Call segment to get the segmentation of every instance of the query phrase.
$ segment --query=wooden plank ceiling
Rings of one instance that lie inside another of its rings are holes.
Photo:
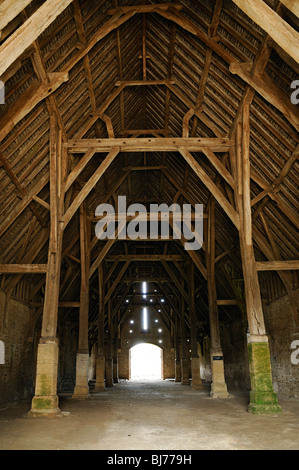
[[[38,15],[42,8],[54,13],[53,1],[15,1],[16,11],[1,22],[0,51],[2,80],[5,84],[5,105],[0,105],[0,176],[1,180],[0,207],[0,264],[46,264],[47,260],[50,220],[49,205],[49,139],[50,115],[56,115],[64,142],[80,139],[106,138],[231,137],[244,99],[251,101],[250,114],[251,138],[250,144],[253,233],[257,261],[298,259],[298,138],[299,118],[298,108],[290,103],[290,83],[299,77],[299,65],[264,29],[252,20],[232,0],[184,0],[171,4],[160,1],[160,7],[153,8],[152,3],[130,0],[77,0],[66,2],[56,18],[44,26]],[[118,195],[127,195],[128,202],[201,203],[208,208],[210,192],[179,152],[141,152],[121,152],[85,200],[87,211],[92,220],[96,206],[102,202],[115,202]],[[107,276],[114,287],[114,303],[130,292],[130,281],[136,276],[158,279],[160,292],[171,302],[173,291],[181,294],[175,280],[184,274],[184,262],[174,261],[147,264],[141,260],[143,254],[187,256],[181,244],[176,242],[118,242],[107,244],[93,239],[91,246],[91,266],[96,266],[107,251]],[[238,231],[217,201],[216,206],[216,274],[218,299],[236,299],[235,306],[220,305],[221,318],[231,321],[242,312],[243,288]],[[72,321],[80,297],[80,267],[79,216],[77,211],[64,232],[60,304],[66,307],[61,314],[65,321]],[[10,296],[17,296],[38,309],[43,301],[45,274],[1,274],[1,287]],[[233,193],[228,176],[231,171],[229,153],[224,151],[211,153],[190,152],[230,204],[234,207]],[[269,302],[298,286],[297,271],[277,272],[272,271],[259,274],[263,300]],[[70,182],[65,204],[67,208],[78,192],[95,172],[106,153],[95,150],[90,157],[75,151],[69,152],[69,173],[86,157],[88,163],[78,177]],[[196,269],[196,302],[198,319],[204,323],[208,315],[207,287],[204,274],[205,250],[192,254]],[[299,18],[279,1],[261,1],[295,32],[299,30]],[[90,322],[95,321],[98,307],[96,269],[91,274]],[[40,25],[27,44],[21,41],[21,34],[28,38],[28,20]],[[126,264],[115,256],[126,254],[139,254],[140,260]],[[13,37],[19,37],[16,58],[12,61],[9,53],[15,45]]]

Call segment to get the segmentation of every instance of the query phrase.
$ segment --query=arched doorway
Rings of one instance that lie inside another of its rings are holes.
[[[130,379],[133,380],[145,379],[154,380],[158,380],[163,378],[163,352],[161,348],[153,344],[146,343],[142,343],[135,346],[130,349]]]

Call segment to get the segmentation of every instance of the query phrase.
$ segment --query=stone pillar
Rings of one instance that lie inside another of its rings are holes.
[[[252,234],[251,192],[250,181],[250,103],[244,102],[241,119],[237,124],[235,136],[235,152],[234,157],[236,162],[235,185],[235,193],[236,207],[239,215],[240,223],[239,233],[243,272],[247,315],[249,332],[247,342],[251,388],[248,411],[253,414],[260,414],[279,413],[281,409],[273,388],[269,345],[265,327],[258,275],[256,268]]]
[[[203,386],[200,373],[200,367],[201,363],[200,361],[200,357],[192,357],[191,362],[191,366],[192,378],[191,385],[192,389],[197,390],[202,390],[203,388]]]
[[[76,385],[74,389],[73,398],[78,400],[87,399],[90,397],[89,392],[88,380],[89,360],[89,352],[82,352],[78,351],[76,359]]]
[[[261,337],[263,336],[256,337],[253,335],[249,335],[248,340],[248,348],[249,366],[251,386],[250,397],[250,402],[247,410],[252,414],[260,414],[277,413],[281,412],[281,407],[279,406],[277,396],[273,389],[270,355],[268,340],[267,336]]]
[[[94,389],[94,392],[102,392],[106,390],[105,385],[105,367],[104,344],[104,280],[103,263],[101,263],[98,268],[98,273],[99,295],[99,306],[98,329],[98,348],[96,362],[96,381]]]
[[[31,411],[29,413],[30,416],[46,416],[48,417],[60,415],[60,410],[58,405],[57,384],[58,356],[59,349],[58,346],[58,339],[54,338],[50,339],[45,338],[41,338],[40,342],[38,346],[36,376],[35,395],[32,401]]]
[[[211,349],[210,354],[211,352],[211,366],[212,378],[211,391],[210,393],[212,397],[217,398],[223,398],[228,397],[227,386],[225,381],[224,368],[224,364],[223,360],[222,349]]]
[[[250,311],[246,311],[250,318],[249,325],[249,330],[250,332],[247,336],[247,345],[251,388],[250,395],[250,400],[248,410],[251,414],[275,414],[281,412],[281,408],[278,402],[277,396],[274,390],[272,380],[272,375],[268,337],[266,334],[261,334],[251,333],[254,328],[252,315],[250,315]],[[261,322],[258,326],[264,328]]]
[[[101,392],[106,390],[105,385],[105,356],[103,355],[97,355],[96,362],[96,379],[95,386],[93,391],[96,392]]]

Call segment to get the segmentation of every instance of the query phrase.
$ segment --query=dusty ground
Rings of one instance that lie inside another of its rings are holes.
[[[67,416],[51,419],[27,417],[30,406],[30,402],[0,408],[0,450],[203,450],[278,450],[299,450],[299,400],[279,401],[283,409],[283,414],[271,416],[250,416],[247,411],[248,396],[233,394],[228,399],[216,399],[210,398],[208,389],[199,392],[172,381],[159,381],[155,382],[141,381],[135,382],[123,381],[102,394],[92,394],[89,401],[81,402],[75,401],[66,396],[60,398],[60,409],[71,414]]]

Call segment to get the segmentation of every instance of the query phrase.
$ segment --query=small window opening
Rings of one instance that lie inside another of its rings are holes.
[[[142,283],[142,288],[143,298],[146,299],[147,289],[147,283],[145,282]]]
[[[142,319],[142,330],[144,331],[148,331],[148,311],[146,307],[143,308]]]

